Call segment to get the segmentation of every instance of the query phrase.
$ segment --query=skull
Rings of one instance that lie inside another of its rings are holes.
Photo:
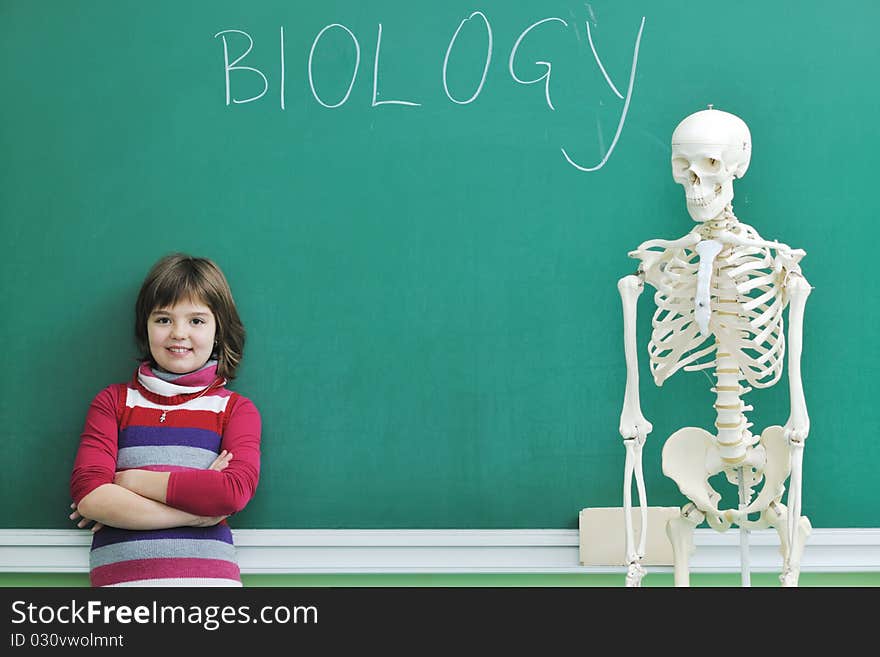
[[[751,150],[751,138],[749,128],[738,116],[722,111],[713,109],[708,109],[687,116],[675,129],[672,136],[672,171],[674,180],[684,186],[688,211],[694,221],[703,222],[717,218],[733,200],[733,179],[743,177],[749,165]]]

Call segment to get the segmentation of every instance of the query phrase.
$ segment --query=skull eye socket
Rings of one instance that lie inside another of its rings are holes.
[[[689,163],[687,159],[680,157],[675,157],[672,159],[672,163],[673,169],[677,172],[683,172],[689,167]]]
[[[716,172],[720,170],[721,166],[720,160],[714,158],[708,157],[703,159],[703,163],[704,167],[709,171]]]

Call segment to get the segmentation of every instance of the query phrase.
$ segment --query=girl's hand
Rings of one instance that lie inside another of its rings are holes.
[[[73,511],[69,516],[70,519],[75,521],[79,519],[76,526],[83,529],[92,521],[90,519],[86,518],[79,513],[76,503],[72,503],[70,507]],[[90,530],[94,534],[105,526],[101,523],[96,521]]]
[[[113,483],[126,489],[134,491],[134,483],[133,479],[138,473],[134,470],[124,470],[122,471],[117,471],[114,476],[114,481]]]
[[[228,516],[204,517],[199,516],[192,521],[189,526],[196,527],[207,527],[214,526],[218,524]]]
[[[227,467],[233,456],[234,455],[226,450],[223,450],[212,463],[208,468],[210,470],[223,471]]]

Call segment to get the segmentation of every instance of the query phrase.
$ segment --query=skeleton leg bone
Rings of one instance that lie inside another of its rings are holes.
[[[806,542],[810,535],[812,530],[811,523],[807,517],[801,516],[798,521],[796,534],[794,543],[791,546],[788,563],[783,569],[780,579],[783,587],[797,587],[798,583],[803,552]]]
[[[692,502],[682,508],[681,514],[667,523],[666,531],[673,548],[674,574],[674,583],[676,587],[689,587],[689,558],[693,551],[693,537],[695,528],[705,519],[705,514],[700,511]]]
[[[811,533],[812,528],[809,519],[805,517],[800,518],[797,526],[797,530],[794,541],[790,540],[789,528],[790,524],[790,514],[786,506],[778,502],[773,502],[762,515],[765,522],[776,529],[780,539],[780,549],[783,559],[783,569],[779,578],[783,587],[797,587],[801,561],[806,541]]]

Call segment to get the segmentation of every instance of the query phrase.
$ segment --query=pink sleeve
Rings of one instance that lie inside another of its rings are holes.
[[[125,386],[113,385],[103,390],[93,399],[87,413],[70,480],[70,491],[73,501],[78,503],[90,492],[101,485],[113,482],[116,469],[118,446],[118,433],[117,408],[120,398],[120,391]]]
[[[243,509],[253,496],[258,483],[260,468],[261,419],[257,408],[250,400],[239,396],[234,402],[222,437],[221,448],[233,453],[233,457],[226,469],[221,472],[210,470],[177,471],[170,474],[166,494],[166,503],[175,508],[201,516],[213,516],[230,515]]]

